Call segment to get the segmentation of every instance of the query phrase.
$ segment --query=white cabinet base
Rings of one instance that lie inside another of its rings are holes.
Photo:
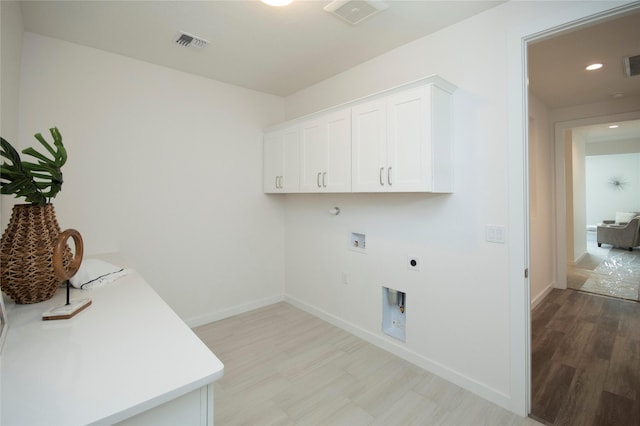
[[[26,305],[6,304],[11,322],[1,359],[1,424],[14,426],[49,425],[53,426],[122,424],[127,425],[213,425],[213,383],[224,374],[224,365],[160,297],[137,272],[133,271],[115,282],[90,290],[72,289],[72,298],[82,295],[94,301],[90,307],[68,320],[42,321],[42,312],[64,304],[65,292],[62,288],[48,301]],[[101,258],[122,266],[117,256],[105,256]]]
[[[115,424],[119,426],[173,426],[177,425],[186,426],[213,426],[214,422],[213,395],[213,389],[214,385],[210,384],[159,406]]]

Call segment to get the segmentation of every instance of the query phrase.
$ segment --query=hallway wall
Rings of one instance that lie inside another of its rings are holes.
[[[588,225],[596,225],[606,219],[615,219],[616,212],[640,212],[640,153],[629,153],[623,154],[586,156],[586,219]],[[615,178],[619,179],[625,184],[619,188],[612,186],[611,181]]]
[[[555,241],[556,237],[554,187],[554,155],[553,136],[549,119],[549,110],[534,94],[529,95],[529,154],[530,246],[530,294],[532,307],[536,306],[551,290],[555,285]]]

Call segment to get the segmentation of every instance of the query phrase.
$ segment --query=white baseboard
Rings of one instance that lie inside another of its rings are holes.
[[[284,300],[292,305],[326,321],[368,342],[424,369],[481,397],[492,402],[505,409],[511,411],[513,405],[509,396],[450,368],[440,363],[425,357],[383,336],[371,332],[306,303],[290,295],[285,295]]]
[[[206,324],[240,314],[266,306],[280,302],[284,300],[284,295],[278,295],[270,297],[256,300],[245,303],[214,312],[184,320],[187,325],[191,328]]]
[[[550,283],[546,288],[531,300],[531,309],[534,309],[555,287],[555,283]]]
[[[582,261],[585,256],[587,256],[588,252],[584,252],[577,256],[572,263],[572,266],[574,266],[578,264]]]

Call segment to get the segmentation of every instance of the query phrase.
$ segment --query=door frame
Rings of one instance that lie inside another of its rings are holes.
[[[556,178],[555,187],[556,197],[555,201],[556,205],[556,265],[555,288],[566,289],[567,269],[567,243],[566,200],[567,196],[566,189],[566,163],[565,136],[565,131],[580,127],[593,125],[606,124],[614,122],[621,122],[640,119],[640,111],[627,112],[577,119],[555,123],[554,130],[555,166],[555,174]]]

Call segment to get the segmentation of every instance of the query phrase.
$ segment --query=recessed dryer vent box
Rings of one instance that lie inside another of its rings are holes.
[[[349,238],[349,248],[354,251],[362,253],[366,253],[366,235],[364,234],[352,232]]]
[[[405,330],[406,320],[406,293],[393,289],[385,287],[382,287],[382,332],[403,342],[406,342],[406,334]]]

